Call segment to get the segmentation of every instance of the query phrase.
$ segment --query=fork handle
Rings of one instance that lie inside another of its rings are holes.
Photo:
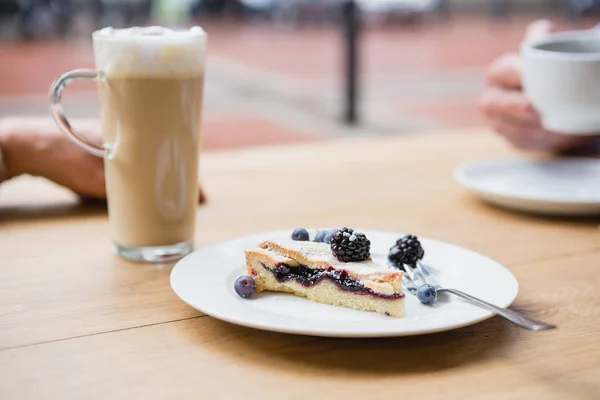
[[[480,299],[455,289],[445,288],[440,288],[437,293],[442,292],[450,293],[469,301],[485,309],[503,317],[516,324],[524,328],[536,331],[539,330],[544,330],[556,328],[556,326],[537,321],[522,314],[505,308],[499,307]]]

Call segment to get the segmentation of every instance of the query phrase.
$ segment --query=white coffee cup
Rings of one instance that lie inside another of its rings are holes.
[[[523,91],[541,116],[543,126],[553,132],[572,135],[592,135],[600,133],[600,32],[595,30],[573,31],[552,34],[542,39],[521,44]]]

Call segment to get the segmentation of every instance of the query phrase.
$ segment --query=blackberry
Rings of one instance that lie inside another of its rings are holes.
[[[356,232],[352,229],[344,227],[336,231],[331,237],[330,244],[333,255],[341,262],[364,261],[370,257],[370,242],[363,233]]]
[[[391,247],[388,255],[388,259],[396,268],[402,268],[403,263],[411,266],[415,266],[418,260],[422,259],[424,255],[424,251],[417,237],[413,235],[408,235],[397,240],[395,245]]]

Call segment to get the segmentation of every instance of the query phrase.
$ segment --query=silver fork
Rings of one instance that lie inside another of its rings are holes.
[[[499,307],[480,299],[458,290],[450,288],[444,288],[435,280],[433,276],[424,264],[417,262],[416,270],[404,264],[403,268],[406,273],[405,280],[403,284],[406,290],[415,295],[419,287],[426,284],[432,287],[435,291],[435,296],[434,301],[437,300],[437,293],[448,293],[453,294],[478,306],[499,315],[524,328],[536,331],[553,329],[557,326],[535,320],[517,312],[505,308]],[[419,286],[419,281],[425,282]]]

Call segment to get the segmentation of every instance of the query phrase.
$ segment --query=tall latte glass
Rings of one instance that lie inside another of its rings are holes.
[[[124,29],[105,28],[93,34],[95,70],[79,69],[66,72],[52,85],[51,94],[53,116],[59,127],[77,144],[94,155],[104,158],[110,230],[115,249],[124,258],[136,261],[159,262],[175,260],[189,252],[193,247],[198,191],[198,177],[206,40],[206,35],[202,28],[194,27],[184,31],[175,31],[160,27],[135,27]],[[60,105],[61,92],[68,83],[76,79],[91,79],[97,81],[101,108],[101,125],[104,144],[100,147],[84,141],[69,124]]]

